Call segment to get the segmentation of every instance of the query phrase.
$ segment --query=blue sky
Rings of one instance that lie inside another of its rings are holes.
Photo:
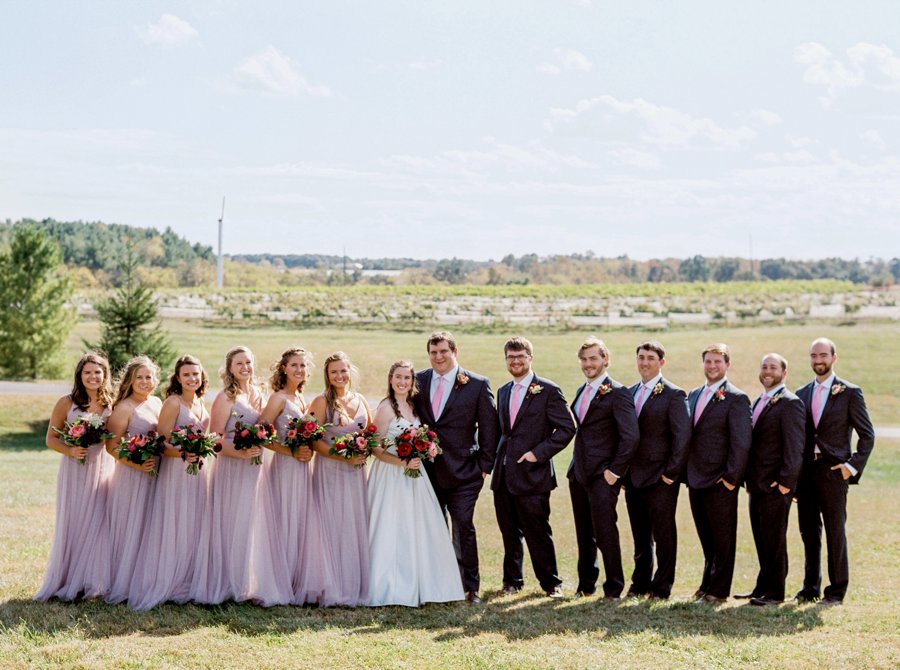
[[[506,254],[586,252],[607,256],[749,255],[759,257],[900,256],[900,2],[742,2],[604,2],[593,0],[310,2],[35,2],[4,2],[0,33],[5,55],[0,64],[0,219],[55,217],[173,228],[193,241],[213,244],[221,197],[227,196],[225,251],[340,254],[378,256],[500,258]]]

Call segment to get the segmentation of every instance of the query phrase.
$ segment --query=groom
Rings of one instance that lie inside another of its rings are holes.
[[[453,540],[467,602],[478,605],[481,601],[478,595],[480,580],[476,533],[473,521],[475,506],[485,478],[492,470],[498,439],[498,416],[488,379],[460,367],[457,362],[457,346],[452,333],[440,330],[430,336],[427,345],[431,368],[415,375],[419,392],[414,399],[419,419],[437,432],[442,451],[433,464],[426,462],[426,469],[446,519],[448,512],[452,522]]]

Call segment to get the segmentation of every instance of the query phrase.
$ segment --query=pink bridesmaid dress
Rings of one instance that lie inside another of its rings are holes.
[[[105,599],[112,604],[123,602],[129,597],[129,587],[138,559],[145,528],[154,510],[154,493],[157,479],[145,472],[116,461],[110,481],[107,505],[107,517],[109,521],[109,545],[110,587]],[[126,431],[128,435],[146,434],[156,430],[161,404],[160,398],[152,396],[135,408]]]
[[[110,567],[108,561],[108,528],[106,518],[107,480],[115,464],[102,442],[89,446],[84,465],[70,457],[62,456],[57,480],[55,524],[53,543],[43,583],[34,600],[46,601],[53,598],[70,601],[80,597],[95,598],[105,595],[109,582]],[[72,422],[91,413],[80,409],[73,403],[66,416],[66,422]],[[102,416],[108,417],[108,409]]]
[[[147,525],[129,592],[129,607],[138,610],[146,610],[168,601],[185,604],[190,598],[190,588],[193,578],[202,522],[206,507],[208,474],[211,463],[206,462],[197,475],[186,474],[187,463],[177,458],[162,458],[154,500],[154,511]],[[206,433],[209,423],[208,413],[200,421],[181,403],[175,427],[192,427]]]
[[[199,540],[197,558],[189,594],[191,600],[203,604],[218,604],[229,600],[242,601],[250,598],[250,557],[254,527],[261,521],[256,504],[257,490],[263,467],[248,460],[220,455],[215,459],[209,475],[209,495]],[[244,394],[239,394],[234,404],[233,412],[226,425],[225,440],[233,439],[235,421],[254,424],[258,419],[259,412],[248,404]]]
[[[313,489],[322,516],[326,551],[326,559],[330,562],[335,578],[335,589],[332,604],[347,606],[366,605],[369,595],[369,557],[366,470],[337,459],[316,456],[313,471]],[[326,429],[325,440],[330,445],[334,437],[359,430],[360,423],[364,427],[368,421],[365,408],[361,405],[355,417],[347,424],[344,417],[327,417],[326,422],[336,424]],[[346,423],[340,424],[340,418]]]
[[[253,585],[251,590],[254,602],[267,607],[274,605],[332,604],[335,590],[334,578],[325,554],[324,536],[317,502],[313,494],[311,462],[302,462],[290,456],[275,453],[265,462],[259,497],[262,518],[255,535],[252,561]],[[287,400],[284,409],[275,422],[280,441],[284,443],[289,420],[302,415],[297,403]]]

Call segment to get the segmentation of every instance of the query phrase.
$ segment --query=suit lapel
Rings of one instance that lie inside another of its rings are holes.
[[[432,426],[436,423],[436,420],[433,412],[431,400],[431,382],[433,378],[433,370],[430,369],[423,372],[421,388],[419,389],[419,393],[423,394],[425,397],[424,407],[425,406],[426,419],[430,419],[427,423]]]
[[[826,395],[821,415],[819,418],[819,426],[821,426],[834,402],[836,402],[837,395],[832,392],[832,389],[836,386],[844,386],[846,389],[846,384],[840,380],[836,375],[832,381],[832,386],[826,390]],[[842,391],[846,393],[846,390]]]
[[[498,392],[498,408],[502,424],[501,428],[506,426],[506,432],[510,432],[509,400],[511,385],[511,381],[501,387]]]

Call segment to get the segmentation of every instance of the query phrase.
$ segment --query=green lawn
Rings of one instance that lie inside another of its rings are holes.
[[[164,606],[147,614],[95,603],[39,604],[29,600],[40,584],[52,534],[57,455],[41,447],[44,421],[55,398],[0,396],[0,637],[0,668],[222,668],[229,667],[322,668],[534,668],[639,667],[893,668],[900,666],[900,541],[895,494],[900,480],[900,441],[879,440],[860,487],[851,489],[848,526],[852,583],[842,607],[788,604],[765,612],[733,602],[717,609],[688,603],[701,573],[701,554],[683,490],[679,510],[679,561],[673,599],[663,604],[636,600],[612,605],[596,599],[553,601],[543,598],[526,566],[526,591],[512,598],[499,598],[502,550],[488,490],[482,494],[477,513],[485,606],[434,605],[415,610],[400,608],[320,610],[282,607],[264,610],[242,604],[218,607]],[[687,387],[701,382],[698,350],[711,339],[728,341],[734,349],[733,381],[749,392],[756,393],[755,366],[761,354],[774,348],[795,364],[791,381],[796,386],[809,377],[805,349],[820,331],[839,342],[840,373],[862,385],[876,423],[900,425],[893,348],[898,328],[883,326],[815,329],[810,327],[673,332],[661,338],[670,350],[668,371],[673,380]],[[336,348],[344,348],[361,366],[367,395],[378,395],[388,363],[403,355],[424,363],[424,334],[347,330],[310,331],[198,329],[190,324],[172,324],[178,348],[197,353],[212,370],[226,347],[239,342],[249,343],[263,360],[272,360],[281,349],[297,342],[312,349],[319,361]],[[536,370],[558,380],[570,395],[580,379],[575,354],[583,334],[525,334],[536,343]],[[552,495],[552,518],[564,587],[569,595],[575,586],[575,540],[567,492],[564,486]],[[502,336],[469,334],[460,337],[462,363],[502,381]],[[750,590],[757,569],[742,494],[734,591]],[[633,381],[633,348],[642,334],[618,332],[606,336],[613,353],[613,375],[623,381]],[[793,514],[789,538],[791,558],[788,592],[798,589],[803,556]],[[630,571],[631,542],[624,502],[619,507],[626,576]],[[564,470],[570,451],[557,456],[557,470]]]

